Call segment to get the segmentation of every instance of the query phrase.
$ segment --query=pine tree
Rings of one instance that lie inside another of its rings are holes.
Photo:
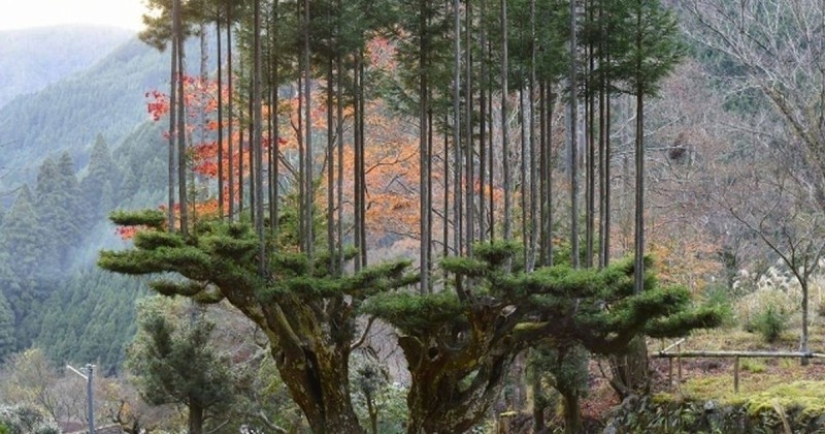
[[[195,305],[178,303],[176,309],[170,309],[169,299],[155,297],[139,301],[138,308],[139,332],[130,349],[128,364],[136,376],[142,396],[152,405],[177,404],[185,406],[188,411],[188,434],[204,434],[206,418],[211,414],[225,412],[233,396],[229,360],[220,358],[214,351],[210,339],[215,324],[207,321]]]
[[[52,159],[47,158],[40,167],[37,178],[35,207],[41,227],[45,232],[43,242],[47,243],[43,247],[55,258],[64,270],[68,267],[72,257],[72,250],[79,240],[81,231],[79,225],[81,221],[73,211],[77,211],[77,205],[79,186],[73,172],[68,176],[64,175],[64,167],[57,165]],[[71,166],[71,160],[67,163]]]
[[[28,187],[24,186],[0,227],[0,251],[8,255],[4,267],[0,268],[0,286],[3,290],[7,301],[14,315],[14,324],[18,346],[26,346],[32,339],[32,330],[28,330],[24,325],[25,320],[37,312],[37,306],[53,288],[51,283],[60,274],[56,259],[47,248],[47,234],[41,224],[33,204],[34,200]]]
[[[4,361],[7,356],[14,352],[17,348],[16,343],[14,323],[14,315],[5,297],[1,291],[0,294],[0,365]],[[4,257],[0,256],[0,260]]]
[[[93,224],[104,218],[112,209],[115,199],[111,194],[119,190],[121,178],[120,171],[114,162],[108,144],[102,136],[98,136],[93,146],[85,175],[80,182],[80,187],[87,214],[85,220]],[[107,187],[109,192],[107,196]]]

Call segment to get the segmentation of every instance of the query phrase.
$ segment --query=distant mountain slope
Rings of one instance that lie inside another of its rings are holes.
[[[66,25],[31,29],[0,31],[0,108],[16,96],[37,91],[52,83],[91,66],[134,35],[133,31],[121,28],[97,26],[70,26]]]
[[[99,134],[109,143],[116,146],[139,125],[149,119],[146,109],[146,92],[153,89],[167,89],[169,80],[169,52],[161,53],[133,37],[89,69],[57,82],[34,94],[18,97],[0,109],[0,192],[13,190],[21,184],[33,181],[38,166],[48,155],[58,155],[65,150],[70,153],[77,167],[85,166],[92,145]],[[191,38],[186,47],[188,53],[197,53],[197,40]]]

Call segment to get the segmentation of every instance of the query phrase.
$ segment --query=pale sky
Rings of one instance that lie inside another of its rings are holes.
[[[142,0],[0,0],[1,9],[0,18],[0,30],[15,29],[49,26],[59,24],[90,24],[107,25],[126,28],[137,31],[142,28],[141,16],[146,10]]]

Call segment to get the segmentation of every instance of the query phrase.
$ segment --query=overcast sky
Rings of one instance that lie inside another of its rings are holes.
[[[127,28],[137,31],[142,28],[141,16],[146,10],[142,0],[0,0],[0,3],[5,4],[0,15],[0,30],[48,26],[59,24],[91,24],[108,25]]]

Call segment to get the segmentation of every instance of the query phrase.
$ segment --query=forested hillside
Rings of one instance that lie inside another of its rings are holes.
[[[101,58],[99,62],[36,93],[17,98],[14,103],[0,107],[0,134],[3,138],[3,176],[0,180],[0,191],[7,191],[33,181],[38,167],[47,156],[55,158],[67,150],[79,170],[87,164],[91,148],[97,137],[101,136],[112,146],[116,146],[139,125],[149,119],[146,109],[146,93],[169,81],[167,62],[160,52],[147,46],[133,36]],[[194,49],[197,45],[193,43],[189,48]]]
[[[88,68],[133,36],[133,32],[125,29],[108,27],[72,26],[57,26],[51,27],[20,30],[0,31],[0,83],[0,108],[17,96],[36,92],[53,83]]]
[[[562,432],[801,432],[824,429],[819,389],[825,339],[823,285],[825,184],[823,4],[814,0],[617,0],[295,1],[151,0],[147,30],[94,67],[0,111],[0,132],[13,138],[3,181],[9,197],[0,225],[0,402],[30,405],[56,423],[84,421],[61,365],[96,362],[99,417],[128,431],[365,433]],[[685,364],[699,379],[686,379],[658,360],[694,343],[716,350],[736,351],[735,361]],[[805,379],[798,389],[738,395],[741,372],[766,385]],[[706,378],[729,366],[735,373],[734,385]],[[790,357],[794,366],[765,357]]]

